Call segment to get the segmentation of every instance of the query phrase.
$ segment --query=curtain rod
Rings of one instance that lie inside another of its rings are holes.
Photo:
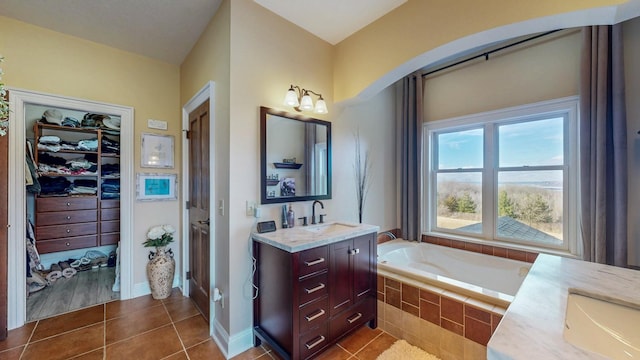
[[[423,78],[434,73],[442,71],[461,64],[474,60],[481,57],[485,57],[485,61],[489,59],[489,55],[499,51],[531,41],[555,33],[564,29],[557,29],[533,36],[495,49],[476,55],[466,59],[461,60],[452,64],[433,70],[423,74],[422,75]]]

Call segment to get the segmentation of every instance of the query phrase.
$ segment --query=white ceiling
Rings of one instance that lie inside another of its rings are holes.
[[[12,18],[46,28],[174,64],[180,64],[189,52],[215,13],[222,0],[20,0],[0,0],[0,15]],[[405,0],[253,0],[257,3],[330,43],[335,44],[405,2]]]
[[[254,0],[255,2],[326,41],[334,45],[406,2],[406,0],[280,0]]]

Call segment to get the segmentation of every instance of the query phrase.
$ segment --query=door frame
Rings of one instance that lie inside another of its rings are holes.
[[[182,230],[182,237],[184,240],[182,243],[182,272],[183,296],[189,296],[189,282],[187,279],[187,273],[190,267],[189,256],[190,252],[189,241],[189,217],[188,208],[185,203],[189,198],[189,144],[189,140],[186,136],[189,129],[189,114],[209,99],[209,142],[215,142],[215,82],[209,81],[182,107],[182,199],[184,199],[182,206],[182,221],[183,225]],[[209,180],[210,201],[209,205],[210,213],[210,252],[209,257],[210,261],[209,265],[210,285],[209,293],[213,295],[213,291],[215,280],[215,245],[216,223],[217,207],[215,207],[215,168],[215,145],[209,147],[209,161],[210,169]],[[215,308],[212,302],[213,298],[210,294],[209,319],[209,334],[213,335],[213,326],[215,319]]]
[[[26,104],[32,104],[65,108],[83,111],[91,110],[121,116],[121,133],[120,142],[121,154],[127,154],[120,157],[121,188],[120,209],[121,213],[120,228],[121,239],[120,246],[120,300],[131,298],[133,293],[133,246],[132,242],[134,217],[133,200],[135,198],[133,162],[134,156],[134,109],[130,107],[21,89],[9,88],[9,102],[10,108],[9,135],[9,239],[15,239],[8,242],[8,328],[12,329],[24,326],[26,319],[26,260],[25,256],[26,228],[26,192],[24,183],[25,163],[25,147],[26,135],[24,119]]]

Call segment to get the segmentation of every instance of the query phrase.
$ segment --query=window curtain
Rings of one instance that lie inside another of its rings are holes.
[[[307,196],[318,195],[315,182],[315,157],[316,135],[316,124],[308,123],[305,126],[305,157],[304,161],[305,171],[305,183],[306,191],[302,194],[299,195]]]
[[[618,25],[585,27],[583,31],[580,90],[580,124],[579,128],[581,180],[581,208],[580,225],[583,244],[583,256],[584,260],[623,267],[627,266],[627,190],[627,146],[622,35],[622,26]]]
[[[422,198],[421,189],[422,137],[423,115],[423,81],[421,72],[416,72],[404,78],[399,84],[397,95],[397,129],[396,133],[397,153],[397,169],[399,189],[400,228],[402,239],[421,241],[421,206]]]

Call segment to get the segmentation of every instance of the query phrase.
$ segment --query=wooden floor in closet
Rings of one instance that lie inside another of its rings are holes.
[[[115,277],[115,267],[104,267],[80,272],[70,278],[60,278],[50,285],[39,291],[31,294],[27,298],[26,308],[27,318],[27,322],[38,320],[79,309],[116,300],[120,298],[120,293],[111,291]]]

